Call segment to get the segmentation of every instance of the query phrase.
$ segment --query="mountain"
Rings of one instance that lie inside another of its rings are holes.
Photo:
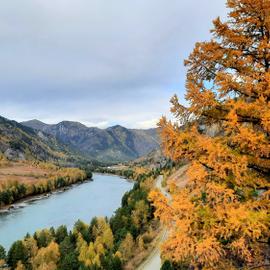
[[[56,137],[41,130],[33,129],[30,127],[25,126],[17,122],[0,116],[0,161],[2,155],[12,161],[22,160],[39,161],[46,161],[56,163],[61,166],[69,167],[78,166],[90,167],[101,166],[100,162],[93,159],[88,159],[79,154],[77,151],[73,151],[70,147],[59,141]]]
[[[34,159],[47,161],[49,160],[53,161],[69,158],[67,147],[66,147],[57,141],[54,136],[44,133],[41,131],[30,128],[20,124],[15,121],[12,121],[0,116],[0,153],[4,154],[8,158],[12,160],[25,160]]]
[[[138,158],[134,160],[127,163],[129,166],[134,167],[134,166],[141,167],[145,167],[152,170],[152,169],[156,169],[162,167],[163,167],[168,163],[168,159],[164,156],[161,149],[160,148],[152,151],[146,155]]]
[[[30,128],[38,130],[42,130],[46,128],[47,125],[48,127],[48,125],[36,119],[33,120],[31,120],[26,122],[25,121],[26,125],[24,125],[24,122],[21,123],[22,125],[30,127]]]
[[[101,129],[93,127],[88,127],[78,122],[64,121],[57,124],[49,125],[37,120],[31,120],[26,122],[22,122],[23,125],[43,132],[52,135],[58,140],[67,145],[72,149],[77,151],[85,157],[95,159],[102,162],[120,162],[132,160],[145,155],[154,150],[159,148],[159,138],[157,129],[140,130],[138,129],[128,129],[119,125],[114,126],[106,129]]]

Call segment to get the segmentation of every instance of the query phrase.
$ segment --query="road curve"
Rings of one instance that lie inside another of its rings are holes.
[[[164,229],[161,235],[156,247],[155,248],[148,257],[137,269],[138,270],[158,270],[161,268],[162,264],[162,262],[160,256],[160,245],[163,243],[167,236],[167,231]],[[162,184],[163,176],[159,176],[156,181],[156,188],[158,188],[166,197],[170,197],[170,196],[164,187],[162,187]]]

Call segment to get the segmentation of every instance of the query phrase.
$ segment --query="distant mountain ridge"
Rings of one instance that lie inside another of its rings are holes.
[[[69,159],[71,155],[68,150],[67,147],[57,141],[54,136],[44,133],[39,130],[35,130],[29,127],[27,127],[15,121],[10,120],[0,116],[0,153],[5,155],[8,158],[12,160],[30,160],[57,161],[62,160]]]
[[[88,127],[78,122],[67,121],[63,121],[57,124],[47,124],[37,120],[29,120],[31,121],[22,122],[21,124],[30,128],[44,132],[53,136],[58,140],[67,145],[72,149],[77,151],[85,157],[104,162],[120,162],[132,160],[148,154],[152,151],[159,148],[159,139],[158,130],[154,128],[145,130],[135,129],[128,129],[119,125],[114,126],[106,129],[101,129],[94,127]]]

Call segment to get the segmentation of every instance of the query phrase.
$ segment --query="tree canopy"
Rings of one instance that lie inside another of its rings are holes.
[[[176,162],[184,159],[189,161],[188,180],[186,187],[174,193],[170,202],[158,192],[152,192],[150,197],[156,208],[156,215],[173,230],[163,247],[163,258],[199,269],[235,269],[262,266],[267,263],[266,257],[268,248],[270,219],[269,214],[270,130],[270,0],[228,0],[227,5],[229,9],[228,18],[224,23],[219,17],[214,22],[213,37],[210,41],[197,43],[193,51],[184,64],[188,67],[186,84],[188,107],[181,105],[176,95],[172,99],[172,111],[177,119],[174,123],[162,117],[160,124],[162,131],[163,148],[166,155]]]

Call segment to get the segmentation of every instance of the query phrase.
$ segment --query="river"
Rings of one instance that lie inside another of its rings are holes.
[[[9,213],[4,213],[0,214],[0,244],[8,249],[14,241],[21,239],[28,233],[32,234],[36,231],[45,228],[56,227],[61,225],[65,225],[71,230],[75,222],[79,219],[85,222],[89,223],[92,218],[96,216],[112,216],[114,212],[121,204],[121,200],[123,195],[132,188],[133,184],[126,180],[117,176],[97,174],[93,174],[93,182],[88,182],[75,186],[64,192],[55,194],[37,201],[30,202],[25,204],[25,207],[10,211]]]

